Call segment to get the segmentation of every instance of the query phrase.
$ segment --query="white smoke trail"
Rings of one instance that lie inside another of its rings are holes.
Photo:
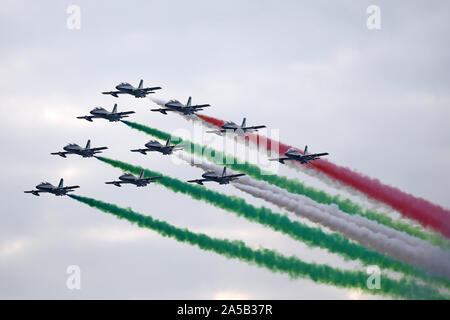
[[[148,99],[152,101],[156,104],[161,107],[165,107],[164,106],[168,101],[169,100],[164,100],[156,97],[154,96],[149,96]]]
[[[388,255],[395,259],[427,269],[450,278],[450,258],[449,253],[433,246],[422,240],[410,236],[405,233],[392,229],[373,221],[357,215],[350,215],[339,210],[336,205],[330,205],[320,204],[303,195],[293,194],[281,188],[271,185],[264,181],[259,181],[245,175],[237,181],[233,182],[233,186],[251,195],[265,200],[282,208],[341,233],[345,236],[356,241],[362,245]],[[215,171],[218,175],[223,170],[220,166],[198,160],[192,161],[192,156],[184,153],[177,153],[178,157],[204,170]],[[234,174],[230,169],[229,174]]]
[[[202,119],[194,114],[190,115],[186,115],[180,114],[183,118],[194,123],[200,124],[210,129],[218,129],[216,126]]]

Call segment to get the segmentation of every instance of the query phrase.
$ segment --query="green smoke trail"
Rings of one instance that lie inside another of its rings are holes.
[[[231,169],[245,173],[255,179],[264,181],[282,188],[292,193],[304,195],[319,203],[326,204],[336,204],[341,211],[350,214],[357,214],[397,230],[422,239],[427,240],[431,243],[446,249],[450,249],[450,241],[443,238],[436,233],[424,231],[420,226],[414,226],[404,222],[395,220],[388,216],[370,209],[365,209],[359,205],[348,199],[343,198],[338,195],[330,195],[325,192],[306,185],[295,179],[290,179],[286,177],[262,172],[258,166],[245,162],[243,163],[237,159],[209,147],[200,145],[172,136],[172,140],[185,143],[190,145],[190,152],[199,156],[205,157],[210,161],[217,164],[222,165],[226,164]],[[171,135],[163,131],[140,124],[128,121],[121,121],[130,127],[162,140],[166,140]]]
[[[132,223],[136,223],[139,227],[151,229],[166,237],[169,237],[181,242],[196,246],[203,250],[212,251],[230,258],[237,259],[266,268],[273,272],[285,273],[294,278],[304,277],[316,282],[347,288],[358,288],[370,293],[378,293],[398,298],[419,299],[445,299],[435,290],[403,279],[398,281],[383,277],[381,281],[381,288],[376,291],[367,289],[367,275],[359,271],[350,271],[333,268],[327,265],[321,265],[313,263],[306,263],[294,256],[287,257],[273,250],[263,248],[256,250],[251,248],[241,241],[231,241],[227,239],[214,238],[202,233],[195,233],[185,228],[178,228],[166,222],[135,212],[129,208],[125,209],[109,203],[86,197],[71,194],[70,197],[92,207],[113,215],[121,219],[125,219]]]
[[[377,265],[382,268],[387,268],[410,275],[422,278],[427,282],[434,282],[438,284],[450,286],[450,284],[443,278],[435,276],[431,276],[423,270],[399,261],[394,260],[387,256],[366,248],[358,244],[347,239],[338,233],[326,233],[317,227],[310,227],[298,221],[292,221],[286,216],[275,212],[265,207],[256,207],[248,203],[242,198],[234,196],[229,196],[204,187],[187,183],[177,179],[165,176],[158,172],[144,169],[145,176],[164,176],[155,182],[175,192],[179,192],[190,196],[195,199],[204,201],[210,204],[243,217],[251,221],[259,223],[276,231],[284,233],[294,239],[301,241],[310,246],[325,248],[330,252],[339,254],[348,259],[359,259],[364,265]],[[103,157],[96,157],[101,161],[128,172],[139,174],[143,168],[139,166],[137,166],[116,160]]]

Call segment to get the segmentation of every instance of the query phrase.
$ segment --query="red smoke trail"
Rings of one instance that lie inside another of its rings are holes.
[[[450,238],[450,211],[428,201],[404,192],[394,187],[381,183],[378,179],[374,179],[355,172],[348,168],[336,165],[326,160],[321,159],[315,161],[308,166],[308,168],[314,169],[338,181],[344,185],[349,186],[363,193],[367,196],[389,205],[406,217],[416,220],[424,227],[430,227],[444,235],[446,238]],[[267,142],[267,150],[275,151],[282,155],[291,147],[280,142],[273,141],[269,138],[263,137]],[[225,121],[211,117],[197,114],[198,117],[205,121],[220,128],[225,122]],[[259,142],[259,137],[257,134],[256,137],[249,140]],[[272,144],[276,145],[272,150]]]

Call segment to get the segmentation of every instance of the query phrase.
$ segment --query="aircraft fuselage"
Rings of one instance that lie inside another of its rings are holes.
[[[165,146],[161,144],[158,142],[150,142],[144,145],[146,147],[152,151],[156,151],[161,153],[165,155],[169,155],[173,153],[173,147],[171,146]]]
[[[75,154],[77,154],[83,157],[91,157],[94,155],[94,151],[91,151],[93,150],[83,148],[77,145],[68,145],[63,148],[63,149],[68,152]]]
[[[128,183],[133,184],[139,187],[144,186],[145,186],[149,183],[145,180],[140,180],[142,179],[137,178],[133,175],[129,174],[125,174],[121,176],[118,179],[126,183]]]
[[[172,100],[172,101],[167,102],[164,106],[169,109],[182,113],[186,115],[195,113],[195,110],[192,108],[188,107],[180,102],[176,100]]]
[[[146,97],[147,93],[147,92],[138,88],[136,88],[133,86],[129,84],[120,84],[115,87],[118,91],[120,91],[134,96],[137,98],[142,98]]]
[[[203,174],[202,175],[203,178],[209,180],[207,181],[212,181],[216,182],[220,184],[229,184],[231,180],[229,178],[218,176],[213,172],[207,172]]]
[[[106,119],[110,121],[111,122],[119,121],[123,116],[121,116],[118,114],[109,112],[105,110],[93,109],[95,110],[90,111],[91,114],[97,117]]]
[[[64,190],[56,187],[49,183],[42,183],[38,185],[35,188],[41,192],[45,192],[54,194],[57,196],[61,196],[66,195],[67,191]]]

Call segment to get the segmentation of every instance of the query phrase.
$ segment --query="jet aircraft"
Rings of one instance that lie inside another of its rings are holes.
[[[67,154],[76,154],[81,156],[85,158],[94,156],[97,153],[101,153],[102,151],[101,150],[109,149],[106,147],[101,147],[91,148],[90,145],[90,140],[88,140],[85,148],[83,148],[76,144],[72,143],[67,145],[63,148],[66,151],[58,152],[54,152],[50,154],[53,155],[58,155],[64,158],[66,158]]]
[[[156,140],[152,140],[145,144],[146,148],[140,149],[134,149],[130,151],[133,152],[138,152],[144,154],[145,156],[147,152],[156,151],[161,153],[165,155],[169,155],[173,153],[173,151],[175,151],[180,150],[189,145],[185,144],[171,145],[170,146],[171,140],[170,136],[167,140],[165,145],[161,144],[160,142]]]
[[[264,125],[246,127],[246,118],[244,118],[241,125],[239,125],[233,122],[227,122],[223,124],[220,130],[218,130],[206,131],[209,133],[215,133],[219,135],[223,135],[222,134],[230,131],[237,134],[241,136],[247,136],[249,132],[258,131],[258,129],[267,127]]]
[[[121,187],[121,184],[133,184],[139,187],[147,186],[149,183],[153,182],[158,179],[162,178],[162,176],[148,177],[144,177],[144,170],[143,168],[139,176],[140,177],[137,177],[130,173],[124,173],[124,174],[120,176],[118,181],[105,182],[105,184],[112,184],[118,187]]]
[[[167,102],[160,105],[164,108],[155,109],[151,109],[151,111],[158,112],[159,112],[166,115],[168,111],[171,111],[181,113],[185,115],[191,115],[200,110],[203,110],[203,108],[211,106],[209,104],[195,105],[191,105],[192,98],[190,97],[189,97],[187,102],[185,106],[180,102],[177,100],[170,100]]]
[[[282,157],[274,159],[269,159],[269,161],[278,161],[283,164],[284,164],[284,162],[289,160],[301,162],[299,163],[304,164],[308,164],[311,162],[309,161],[320,159],[320,157],[328,155],[330,153],[327,153],[307,154],[308,148],[306,145],[303,154],[300,153],[297,149],[293,148],[288,149],[285,153],[285,157]]]
[[[216,174],[214,171],[209,171],[202,174],[203,179],[198,179],[186,181],[192,183],[196,183],[203,186],[203,182],[209,181],[213,181],[218,183],[221,184],[227,184],[231,182],[231,181],[238,180],[238,177],[244,176],[246,174],[240,174],[226,175],[226,167],[224,167],[221,175]]]
[[[144,88],[143,85],[143,80],[141,79],[137,88],[130,84],[125,82],[121,83],[115,87],[117,91],[112,91],[102,92],[102,94],[112,95],[112,96],[116,97],[120,94],[128,94],[132,95],[136,98],[143,98],[157,90],[161,89],[161,87],[150,87]]]
[[[70,186],[64,187],[63,184],[63,179],[61,178],[59,183],[57,187],[53,186],[51,183],[47,182],[43,182],[36,186],[36,190],[26,191],[23,192],[26,193],[30,193],[36,196],[39,196],[39,193],[50,193],[55,195],[56,196],[61,196],[65,195],[69,192],[73,192],[75,188],[76,189],[80,187],[78,186]]]
[[[117,104],[115,104],[113,108],[112,112],[110,112],[101,107],[94,108],[94,109],[90,111],[91,116],[80,116],[76,118],[80,119],[84,119],[91,122],[93,118],[102,118],[110,121],[111,122],[115,122],[120,120],[123,118],[130,117],[127,115],[135,113],[134,111],[117,112]]]

